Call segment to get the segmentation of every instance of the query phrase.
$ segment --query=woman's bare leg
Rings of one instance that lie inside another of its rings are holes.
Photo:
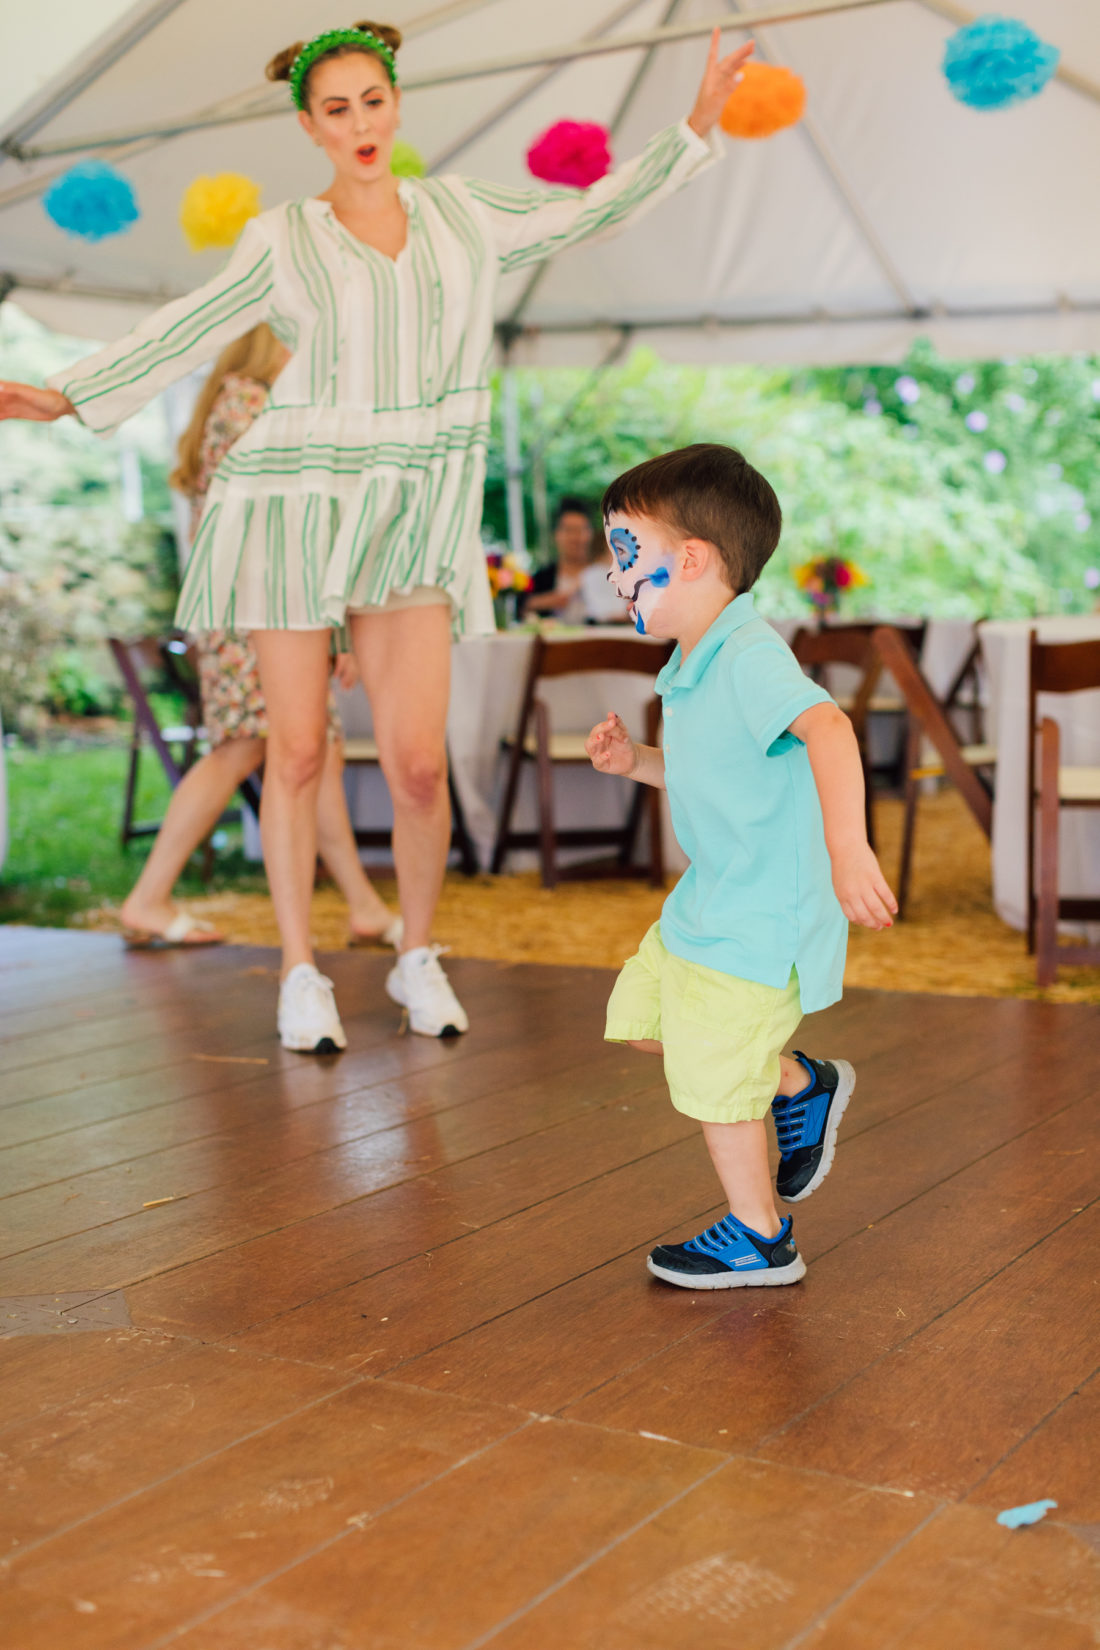
[[[359,852],[349,816],[343,782],[343,746],[329,739],[320,786],[317,810],[317,840],[319,854],[347,902],[350,928],[355,935],[381,934],[393,920],[393,915],[372,886],[359,858]]]
[[[266,871],[283,947],[283,978],[298,964],[314,962],[310,934],[310,910],[316,867],[317,802],[327,743],[327,702],[331,637],[328,631],[254,630],[250,637],[259,665],[269,727],[261,809],[261,830]]]
[[[162,932],[176,916],[171,893],[192,852],[203,842],[218,821],[235,790],[264,761],[265,741],[257,738],[230,739],[212,749],[189,769],[171,796],[165,816],[140,876],[121,907],[121,918],[126,927]]]
[[[414,950],[429,944],[450,843],[451,827],[445,739],[450,683],[450,608],[443,603],[382,614],[349,614],[352,639],[363,682],[372,708],[375,737],[394,808],[393,848],[401,910],[405,926],[402,950]]]

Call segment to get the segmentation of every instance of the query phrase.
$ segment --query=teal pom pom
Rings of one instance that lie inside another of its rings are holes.
[[[132,186],[120,173],[101,161],[89,160],[73,167],[53,184],[42,199],[48,217],[67,233],[93,242],[126,231],[140,216]]]
[[[426,175],[427,167],[423,157],[414,146],[398,138],[394,143],[391,155],[391,173],[398,177],[422,177]]]
[[[975,109],[1000,109],[1036,96],[1054,74],[1061,53],[1018,20],[989,14],[958,30],[947,42],[942,68],[954,97]]]

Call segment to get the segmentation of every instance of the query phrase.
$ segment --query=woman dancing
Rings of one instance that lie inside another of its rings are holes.
[[[720,61],[716,29],[695,105],[688,119],[654,136],[641,155],[585,190],[516,190],[453,175],[400,181],[389,170],[400,115],[395,28],[365,23],[325,33],[278,55],[267,68],[269,79],[288,79],[302,129],[333,163],[333,183],[320,197],[293,200],[250,220],[223,272],[194,293],[159,310],[124,338],[50,381],[49,390],[0,384],[0,415],[48,420],[73,412],[96,433],[109,433],[153,395],[264,320],[292,353],[263,411],[214,474],[182,590],[177,620],[184,629],[248,629],[259,663],[270,723],[261,820],[265,862],[284,949],[278,1030],[286,1047],[323,1052],[346,1044],[330,986],[313,966],[308,914],[316,853],[316,796],[324,762],[330,630],[346,622],[373,711],[375,736],[394,807],[393,844],[405,938],[385,989],[407,1011],[411,1030],[433,1036],[465,1031],[469,1023],[438,961],[431,931],[450,839],[445,746],[451,633],[490,632],[494,620],[479,533],[489,407],[496,278],[587,239],[624,227],[712,162],[709,138],[751,44]]]

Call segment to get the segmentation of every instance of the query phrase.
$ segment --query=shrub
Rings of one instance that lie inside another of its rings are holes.
[[[127,524],[113,511],[92,508],[39,506],[0,509],[0,712],[7,727],[33,733],[49,711],[80,715],[119,708],[122,698],[105,641],[110,635],[135,636],[170,627],[175,596],[174,550],[162,530],[149,523]]]

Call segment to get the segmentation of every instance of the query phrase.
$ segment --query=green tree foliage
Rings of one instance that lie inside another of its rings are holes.
[[[1096,598],[1088,575],[1100,565],[1100,479],[1095,464],[1100,421],[1100,362],[1093,359],[1040,358],[1015,362],[948,363],[920,344],[902,367],[769,371],[755,367],[700,369],[665,366],[646,351],[601,378],[557,430],[544,458],[550,499],[576,492],[597,502],[608,479],[647,456],[694,441],[721,440],[741,447],[775,485],[786,515],[783,541],[760,584],[761,606],[775,614],[800,612],[803,601],[791,579],[794,566],[819,554],[839,554],[857,561],[872,582],[845,599],[846,612],[976,616],[1088,609]],[[541,423],[524,417],[528,444],[556,425],[586,381],[580,372],[540,373]],[[488,536],[505,538],[504,468],[497,409],[490,456],[484,525]],[[529,409],[533,374],[521,374],[521,400]],[[528,542],[534,543],[529,499]]]
[[[15,421],[0,426],[0,712],[6,727],[33,731],[48,713],[65,711],[78,715],[118,709],[122,687],[104,642],[107,635],[140,635],[170,624],[176,588],[176,549],[171,534],[164,428],[158,408],[128,423],[125,437],[100,441],[71,418],[46,426]],[[58,338],[7,304],[0,311],[0,371],[5,377],[36,382],[89,352],[87,343]],[[122,510],[121,464],[124,447],[137,454],[142,476],[145,519],[127,523]]]

